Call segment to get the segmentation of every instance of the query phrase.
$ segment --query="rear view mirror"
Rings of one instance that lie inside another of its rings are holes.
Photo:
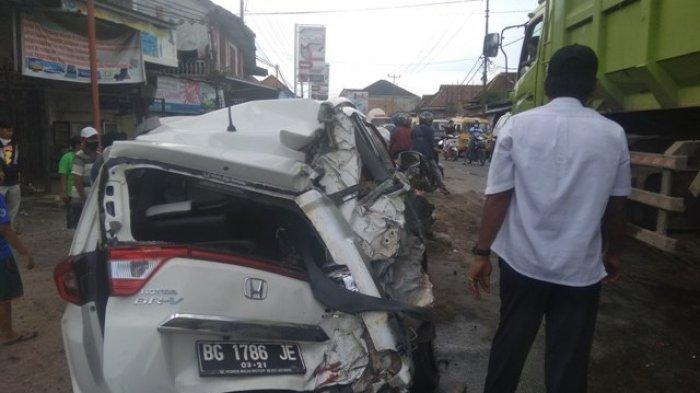
[[[499,33],[490,33],[485,36],[483,46],[483,56],[488,58],[497,57],[500,45],[500,40],[501,38]]]

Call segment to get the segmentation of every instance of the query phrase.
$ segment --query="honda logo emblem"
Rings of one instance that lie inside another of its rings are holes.
[[[244,286],[244,294],[246,298],[257,300],[264,300],[267,295],[268,286],[266,281],[261,279],[255,278],[246,278]]]

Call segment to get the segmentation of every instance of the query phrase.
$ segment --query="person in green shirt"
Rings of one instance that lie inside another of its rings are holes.
[[[81,141],[79,137],[75,136],[70,138],[70,150],[63,155],[59,161],[58,170],[60,177],[60,185],[59,194],[66,207],[67,227],[71,229],[75,228],[77,222],[73,222],[72,216],[70,213],[70,194],[73,187],[73,183],[72,164],[76,154],[81,149]]]

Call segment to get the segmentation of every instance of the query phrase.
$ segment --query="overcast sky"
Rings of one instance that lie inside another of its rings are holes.
[[[435,93],[440,84],[480,83],[481,73],[468,73],[474,66],[480,54],[484,35],[485,0],[464,0],[452,4],[456,0],[361,0],[347,1],[325,0],[247,0],[245,22],[255,32],[259,57],[268,58],[274,64],[278,64],[286,80],[293,84],[294,24],[322,24],[326,26],[326,61],[330,63],[330,96],[338,95],[343,88],[362,88],[380,79],[392,80],[386,74],[401,75],[396,81],[398,85],[418,95]],[[490,32],[500,32],[503,27],[522,23],[527,20],[527,13],[535,9],[538,0],[490,0]],[[508,46],[509,67],[513,67],[520,51],[522,40]],[[234,13],[239,15],[239,0],[213,0]],[[331,10],[352,10],[345,12],[300,14],[255,14],[297,11],[326,11]],[[504,56],[494,57],[490,77],[503,70]],[[505,43],[522,38],[523,29],[506,31]],[[413,4],[450,3],[430,6],[408,7]],[[393,9],[370,10],[366,8],[398,7]]]

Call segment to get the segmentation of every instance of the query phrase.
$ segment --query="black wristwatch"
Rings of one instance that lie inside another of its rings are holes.
[[[490,249],[486,250],[482,250],[478,248],[478,244],[475,244],[471,250],[471,253],[474,255],[479,256],[488,257],[491,255],[491,251]]]

